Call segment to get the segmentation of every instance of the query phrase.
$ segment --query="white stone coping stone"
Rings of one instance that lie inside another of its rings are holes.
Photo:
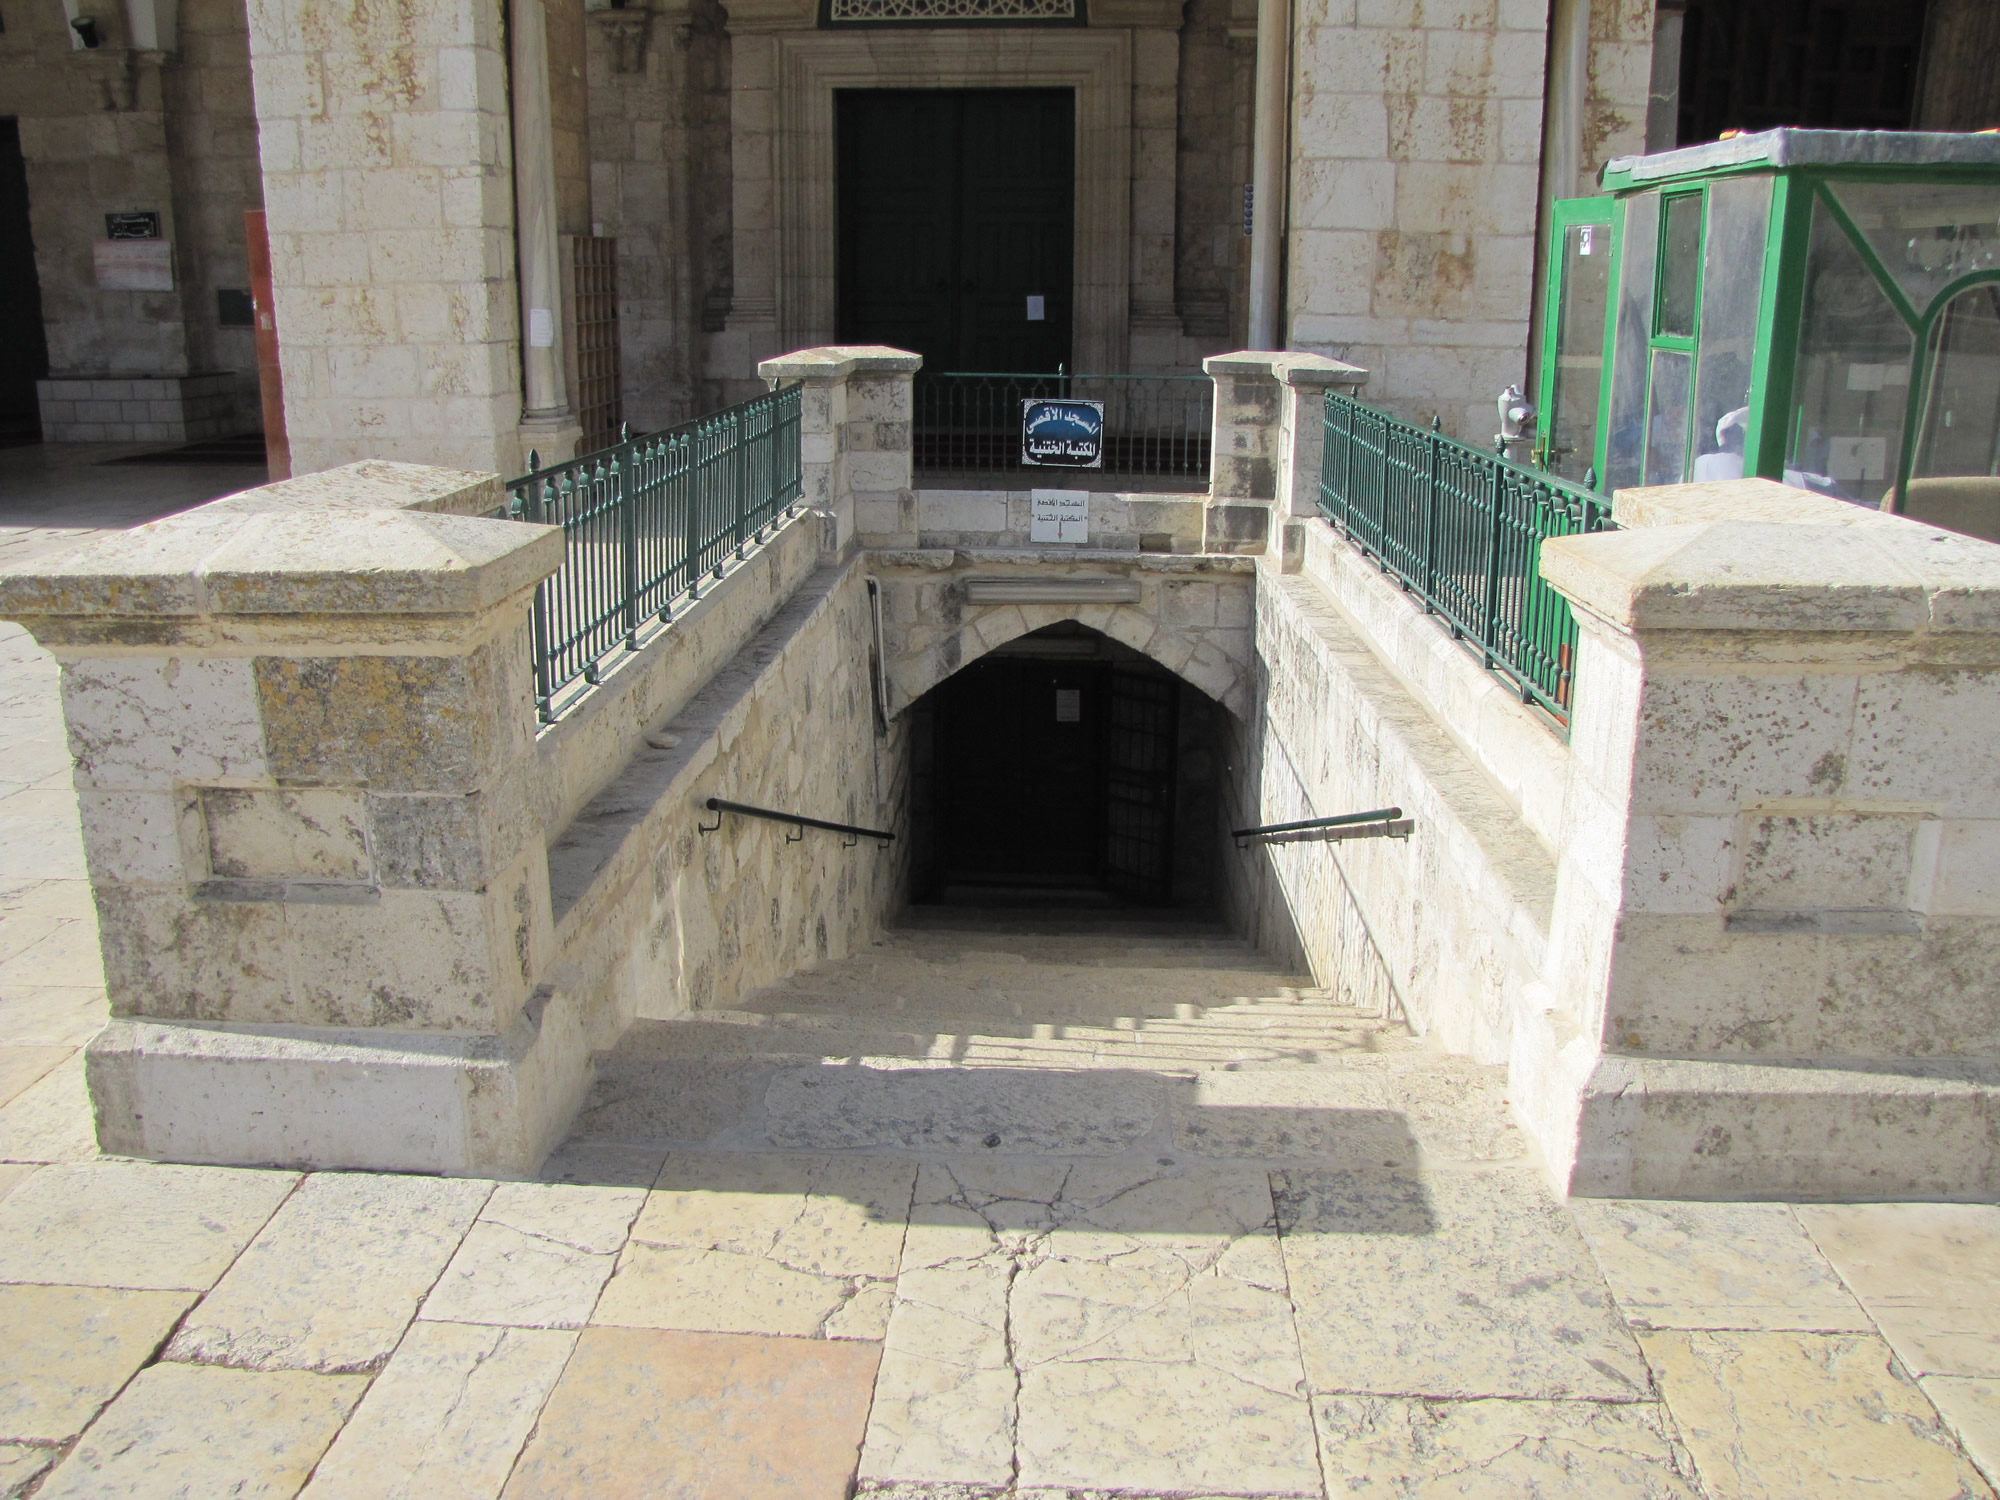
[[[201,510],[249,513],[345,510],[402,510],[484,517],[505,502],[500,476],[389,460],[371,459],[260,486],[207,503]]]
[[[1369,374],[1366,369],[1321,355],[1286,351],[1239,351],[1204,357],[1202,364],[1204,372],[1212,376],[1262,375],[1289,386],[1315,388],[1342,385],[1356,386],[1365,382]]]
[[[1789,486],[1767,478],[1742,479],[1620,489],[1613,494],[1612,516],[1619,528],[1636,529],[1711,521],[1769,522],[1850,526],[1893,524],[1905,519],[1865,506]]]
[[[259,508],[257,490],[159,520],[127,531],[102,534],[74,550],[0,573],[0,618],[34,620],[45,642],[49,623],[63,619],[280,615],[461,613],[486,609],[531,587],[562,564],[565,545],[561,528],[399,507],[358,508],[367,489],[390,478],[379,473],[361,477],[358,488],[337,480],[327,488],[346,497],[314,510],[281,497],[270,509]],[[418,504],[463,494],[463,473],[397,464]]]
[[[799,380],[814,384],[830,384],[857,374],[915,373],[924,363],[921,355],[887,346],[825,346],[798,351],[758,362],[758,376],[769,382]]]
[[[2000,546],[1887,516],[1880,525],[1713,520],[1550,539],[1539,550],[1543,579],[1578,607],[1623,629],[1808,633],[2000,634]]]

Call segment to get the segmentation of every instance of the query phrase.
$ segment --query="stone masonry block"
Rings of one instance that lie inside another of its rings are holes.
[[[268,774],[252,663],[243,657],[91,657],[66,663],[63,675],[64,709],[78,787],[166,789],[177,781],[210,781],[235,778],[261,779]]]
[[[209,874],[217,879],[240,880],[367,883],[372,876],[364,798],[359,791],[345,788],[284,789],[208,787],[199,789],[198,796],[206,836]]]
[[[491,710],[506,677],[489,646],[469,654],[428,656],[263,657],[255,665],[262,720],[270,749],[269,770],[281,785],[358,784],[389,791],[473,791],[498,772],[510,738]]]

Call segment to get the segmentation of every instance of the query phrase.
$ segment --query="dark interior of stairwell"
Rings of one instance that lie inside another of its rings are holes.
[[[1228,711],[1153,660],[1077,622],[1063,622],[1015,639],[972,662],[928,693],[910,708],[912,907],[994,907],[1057,914],[1171,913],[1211,919],[1218,911]]]

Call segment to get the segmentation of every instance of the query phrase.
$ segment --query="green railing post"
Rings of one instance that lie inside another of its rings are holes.
[[[1499,558],[1502,522],[1502,467],[1497,463],[1492,466],[1492,475],[1489,490],[1486,560],[1480,641],[1483,665],[1490,669],[1494,663],[1493,643],[1496,631],[1499,589]]]
[[[625,644],[628,650],[636,650],[638,642],[638,594],[636,497],[626,495],[620,462],[614,458],[609,467],[611,502],[616,508],[620,533],[622,601],[625,629]]]

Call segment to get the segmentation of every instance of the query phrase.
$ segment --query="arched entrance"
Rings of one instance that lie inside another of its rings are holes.
[[[1072,619],[1009,640],[942,681],[912,705],[912,901],[1213,909],[1222,805],[1217,784],[1232,719],[1226,710],[1161,664]]]

